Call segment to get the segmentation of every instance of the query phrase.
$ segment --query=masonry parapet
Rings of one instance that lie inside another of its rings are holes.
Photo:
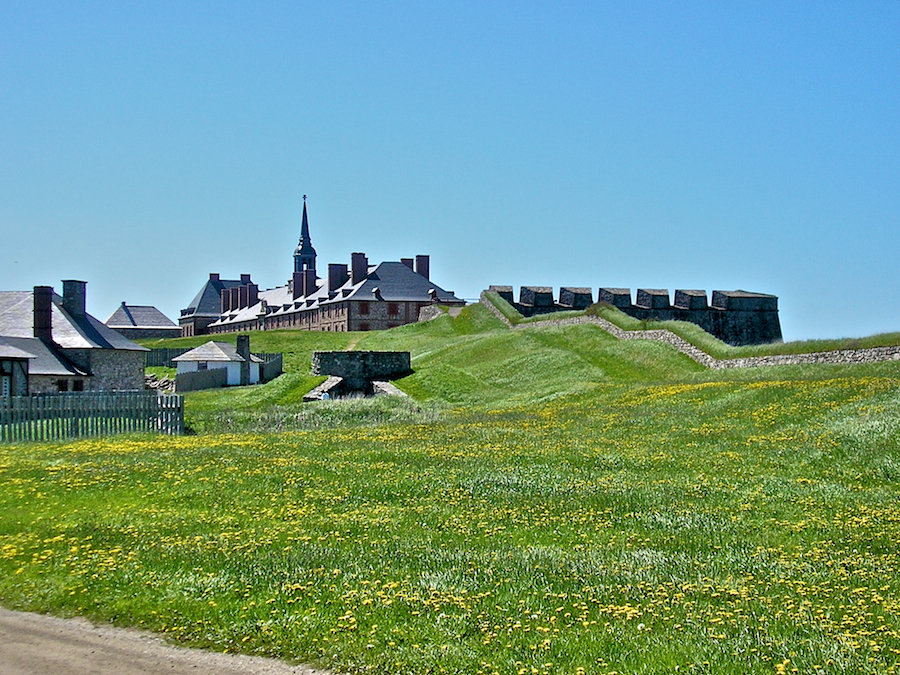
[[[781,341],[782,337],[776,296],[744,291],[712,291],[711,303],[706,290],[676,289],[672,303],[667,289],[638,289],[634,303],[631,298],[631,290],[627,288],[600,287],[597,302],[608,303],[635,319],[662,321],[671,320],[692,322],[726,343],[733,345],[761,344]],[[592,299],[590,289],[575,287],[561,287],[558,302],[553,300],[553,288],[543,286],[521,286],[519,302],[514,302],[513,286],[492,286],[488,289],[497,293],[525,317],[534,315],[587,307]]]

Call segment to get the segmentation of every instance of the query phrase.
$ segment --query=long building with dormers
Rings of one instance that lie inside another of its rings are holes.
[[[350,263],[329,263],[326,278],[319,278],[316,268],[316,252],[311,243],[306,203],[304,199],[300,238],[293,255],[294,265],[292,277],[285,286],[262,290],[244,273],[239,280],[224,280],[212,273],[191,304],[181,312],[179,323],[185,336],[255,330],[293,329],[337,332],[382,330],[418,321],[421,308],[434,304],[462,306],[466,303],[430,280],[430,257],[424,255],[371,265],[365,253],[351,253]]]

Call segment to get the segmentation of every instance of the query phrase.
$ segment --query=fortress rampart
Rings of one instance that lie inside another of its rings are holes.
[[[711,301],[704,290],[676,290],[673,304],[666,289],[638,289],[634,303],[629,288],[599,288],[596,301],[613,305],[626,314],[640,320],[676,320],[694,323],[721,340],[735,346],[770,343],[783,340],[778,313],[778,297],[771,295],[739,291],[713,291]],[[514,299],[512,286],[491,286],[489,290],[495,292],[526,317],[553,312],[584,309],[594,303],[593,289],[581,287],[561,287],[556,301],[552,287],[521,286],[518,301]]]

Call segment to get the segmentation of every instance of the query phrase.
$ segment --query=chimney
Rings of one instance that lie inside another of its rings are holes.
[[[223,289],[220,295],[220,312],[223,314],[229,312],[231,308],[230,305],[230,294],[228,289]]]
[[[242,285],[246,285],[251,283],[251,275],[249,274],[241,274],[240,277],[240,281]]]
[[[430,271],[430,259],[428,255],[417,255],[415,261],[416,267],[415,271],[426,279],[429,279]]]
[[[414,262],[412,258],[401,258],[400,262],[411,270],[415,269],[414,268]]]
[[[302,272],[294,272],[292,275],[292,279],[291,283],[292,287],[292,298],[296,300],[303,295],[303,276]]]
[[[76,319],[84,316],[86,311],[85,302],[85,292],[86,282],[74,280],[63,280],[63,307],[71,317]]]
[[[363,253],[351,253],[351,264],[352,284],[355,285],[364,280],[368,274],[368,263],[366,255]]]
[[[248,301],[247,306],[251,307],[257,304],[259,299],[258,296],[258,285],[252,283],[247,285],[248,291]]]
[[[348,279],[348,269],[346,264],[330,263],[328,266],[328,288],[329,292],[334,292],[344,284]]]
[[[33,290],[33,333],[34,337],[39,339],[46,343],[52,343],[52,304],[53,288],[48,286],[36,286]]]
[[[250,365],[251,361],[250,348],[250,336],[246,334],[237,335],[236,344],[236,349],[237,353],[243,360],[240,365],[240,383],[242,387],[250,384]]]
[[[376,300],[383,301],[384,299],[379,287],[375,287],[372,291],[374,296]]]
[[[210,273],[209,276],[209,280],[212,281],[216,282],[220,280],[220,276],[219,273]]]
[[[312,295],[317,291],[316,276],[316,270],[308,268],[303,270],[301,274],[303,278],[303,295],[308,297]]]
[[[246,284],[239,287],[239,307],[244,308],[249,306],[249,285]]]
[[[233,311],[240,308],[240,287],[233,287],[224,291],[229,294],[229,311]]]

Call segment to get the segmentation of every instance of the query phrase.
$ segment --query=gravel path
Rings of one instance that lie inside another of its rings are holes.
[[[202,650],[174,647],[158,637],[145,632],[102,625],[96,626],[81,618],[63,619],[36,614],[16,612],[0,608],[0,675],[42,675],[52,673],[72,675],[151,675],[181,673],[196,675],[330,675],[327,671],[319,670],[304,666],[294,666],[272,659],[215,653]]]

